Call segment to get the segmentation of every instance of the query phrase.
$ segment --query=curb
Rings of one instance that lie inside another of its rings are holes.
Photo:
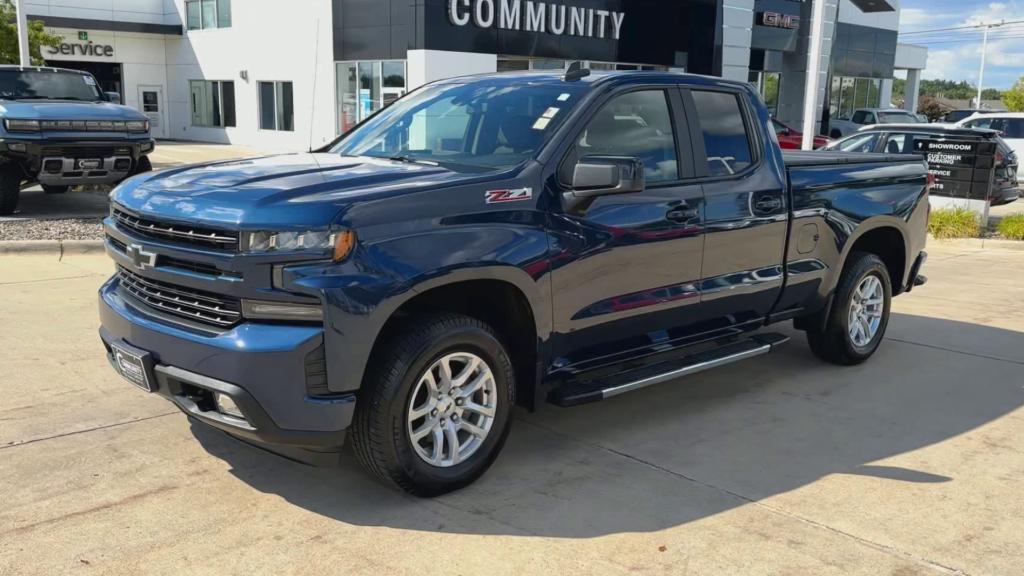
[[[21,241],[0,241],[0,254],[79,254],[96,253],[104,251],[104,240],[23,240]]]
[[[937,239],[929,235],[928,240],[929,244],[933,243],[945,246],[979,249],[991,249],[1014,250],[1020,251],[1024,249],[1024,241],[1011,240],[994,238],[990,239],[974,238],[944,239]]]

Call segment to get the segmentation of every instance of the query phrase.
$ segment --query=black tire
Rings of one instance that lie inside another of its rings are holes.
[[[18,204],[20,193],[21,184],[23,180],[23,174],[19,167],[12,165],[0,166],[0,215],[9,215],[14,213]]]
[[[434,496],[464,487],[479,478],[495,460],[509,433],[514,390],[514,374],[511,360],[494,331],[484,323],[466,316],[445,313],[415,319],[398,331],[374,353],[366,381],[359,393],[350,435],[357,461],[376,477],[405,491],[420,496]],[[421,377],[439,358],[455,352],[469,352],[481,358],[491,369],[496,386],[497,404],[491,429],[475,451],[463,462],[447,467],[434,466],[422,459],[413,448],[406,421],[410,397]]]
[[[143,155],[137,160],[135,166],[131,172],[132,176],[139,174],[152,171],[152,165],[150,160],[147,156]]]
[[[842,137],[842,133],[840,131],[836,130],[832,130],[830,134],[830,138],[834,140]]]
[[[63,194],[68,192],[70,186],[66,185],[52,185],[42,184],[41,186],[44,193],[49,194]]]
[[[891,311],[892,290],[889,272],[883,261],[875,254],[863,252],[855,252],[850,255],[839,282],[829,316],[823,330],[817,322],[807,330],[807,341],[813,353],[823,360],[840,365],[854,365],[864,362],[874,354],[884,337]],[[868,275],[873,275],[880,281],[883,292],[882,314],[877,330],[872,338],[862,347],[855,344],[850,334],[849,318],[855,290]]]

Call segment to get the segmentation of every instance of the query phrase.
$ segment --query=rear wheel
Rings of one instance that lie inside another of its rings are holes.
[[[18,204],[23,174],[19,167],[15,165],[8,164],[4,166],[0,166],[0,215],[9,215],[14,213]]]
[[[892,290],[889,273],[885,265],[879,257],[870,253],[856,252],[851,255],[841,277],[830,313],[823,329],[816,326],[807,331],[807,340],[812,351],[819,357],[829,362],[842,365],[854,365],[865,361],[875,352],[884,337],[890,315]]]
[[[62,194],[68,192],[70,186],[66,185],[53,185],[43,184],[41,186],[45,194]]]
[[[509,431],[514,384],[512,364],[504,347],[491,328],[478,320],[457,314],[442,314],[417,319],[384,345],[371,362],[373,369],[359,396],[350,435],[356,456],[365,468],[380,479],[416,495],[433,496],[466,486],[482,475],[495,459]]]

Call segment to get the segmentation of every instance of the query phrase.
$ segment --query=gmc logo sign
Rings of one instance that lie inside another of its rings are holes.
[[[774,12],[760,12],[757,16],[757,23],[763,26],[786,29],[799,29],[800,19],[799,15],[791,15]]]

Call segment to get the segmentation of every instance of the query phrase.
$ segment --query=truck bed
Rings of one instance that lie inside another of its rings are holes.
[[[787,167],[797,167],[818,166],[842,164],[887,163],[918,162],[923,161],[923,156],[912,154],[884,154],[818,150],[814,151],[798,151],[784,150],[783,155],[784,161]]]

